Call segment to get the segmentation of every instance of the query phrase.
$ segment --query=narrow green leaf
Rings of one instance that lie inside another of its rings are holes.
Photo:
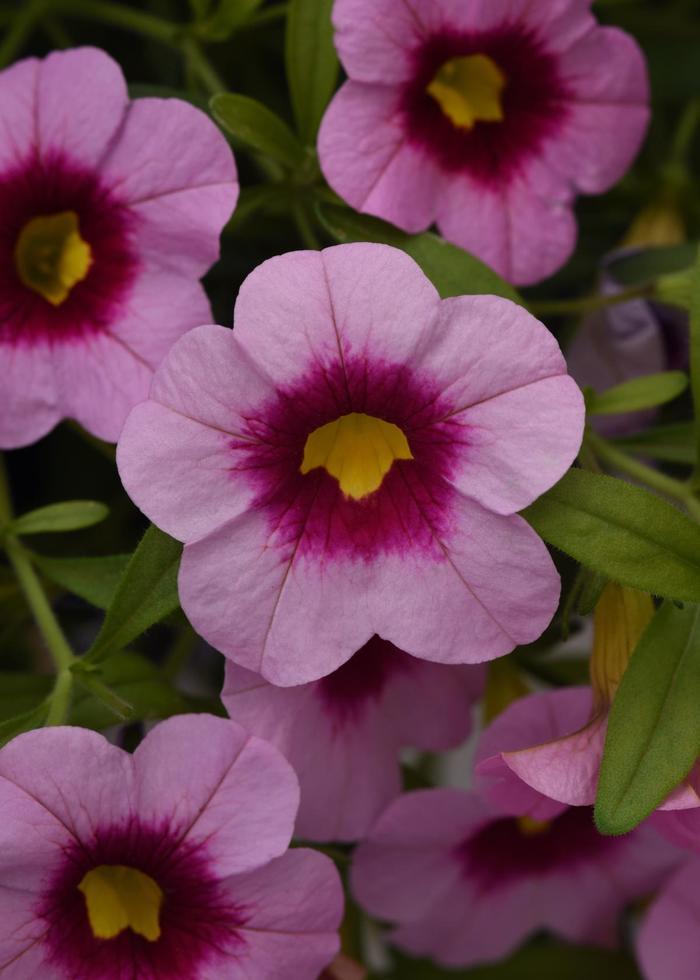
[[[674,399],[684,392],[688,385],[688,377],[683,371],[668,371],[632,379],[593,395],[592,402],[589,407],[589,413],[593,415],[619,414],[662,405]]]
[[[61,532],[76,530],[92,526],[102,521],[108,516],[109,510],[104,504],[94,501],[75,500],[49,505],[24,514],[14,519],[10,525],[12,532],[18,535],[27,535],[40,533]]]
[[[650,814],[687,775],[700,754],[700,611],[695,605],[680,609],[672,603],[665,603],[657,612],[636,647],[612,705],[600,775],[595,812],[597,827],[605,834],[622,834],[632,829]]]
[[[256,151],[292,169],[301,165],[305,158],[303,149],[286,123],[270,109],[256,100],[247,96],[229,93],[219,93],[210,99],[210,109],[215,119],[232,135]]]
[[[124,648],[149,627],[165,618],[178,607],[177,577],[182,545],[151,525],[127,565],[96,640],[84,658],[88,662],[99,661]]]
[[[90,603],[100,609],[107,609],[113,598],[131,556],[127,554],[123,554],[99,557],[59,558],[42,556],[32,552],[32,561],[48,579]]]
[[[80,671],[77,679],[83,682],[83,688],[76,691],[69,721],[73,724],[98,730],[103,729],[115,723],[115,708],[122,713],[128,708],[128,717],[130,721],[154,720],[191,710],[191,706],[153,663],[136,653],[126,651],[115,654],[102,664],[98,673],[91,677],[88,672]],[[105,688],[109,693],[105,697]],[[85,684],[84,679],[91,679]]]
[[[572,468],[559,483],[523,512],[524,517],[544,540],[593,570],[616,582],[666,598],[700,603],[700,527],[672,506],[653,494],[614,478]]]
[[[73,674],[78,684],[91,694],[102,704],[106,707],[116,720],[123,721],[132,720],[134,713],[133,706],[105,683],[93,672],[86,670],[74,669]]]
[[[522,305],[523,301],[515,289],[485,264],[469,253],[431,233],[427,233],[411,236],[401,231],[394,226],[375,217],[359,214],[344,207],[325,205],[318,209],[320,218],[331,235],[339,242],[380,242],[400,248],[412,257],[431,280],[443,298],[465,294],[490,294],[504,297]]]
[[[634,286],[650,282],[660,276],[680,271],[692,267],[698,254],[698,242],[693,242],[678,245],[658,246],[631,253],[615,262],[613,269],[615,278],[622,286]]]
[[[286,69],[292,104],[299,134],[304,143],[314,146],[321,119],[337,83],[339,64],[333,42],[333,30],[331,20],[333,0],[291,0],[288,11],[285,44]]]
[[[680,422],[655,427],[645,431],[614,439],[615,445],[629,452],[663,461],[690,464],[695,464],[697,455],[695,424],[691,422]]]

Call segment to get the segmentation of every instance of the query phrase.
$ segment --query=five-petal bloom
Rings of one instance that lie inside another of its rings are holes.
[[[433,664],[413,658],[375,636],[339,669],[316,682],[291,688],[275,687],[256,674],[229,663],[222,698],[231,717],[248,730],[276,745],[293,766],[300,780],[301,800],[295,835],[308,840],[352,841],[362,837],[387,803],[400,794],[399,749],[405,745],[435,752],[455,747],[465,740],[471,728],[470,708],[483,690],[484,672],[480,667]]]
[[[349,77],[329,107],[319,133],[319,157],[325,175],[332,187],[355,208],[388,219],[409,232],[419,232],[435,221],[445,237],[481,257],[512,282],[529,283],[547,277],[567,259],[577,238],[572,202],[576,192],[601,193],[620,179],[640,146],[648,121],[648,83],[643,56],[633,40],[619,29],[598,26],[590,12],[590,0],[559,0],[550,2],[475,0],[336,0],[333,14],[338,52]]]
[[[342,888],[336,871],[327,857],[302,848],[288,851],[298,800],[298,785],[291,767],[271,745],[248,735],[236,724],[207,716],[181,716],[158,725],[131,756],[91,731],[71,728],[42,729],[18,737],[0,752],[0,972],[5,980],[75,980],[109,980],[137,976],[143,980],[212,980],[239,975],[256,980],[314,980],[339,949],[337,930],[342,914]]]
[[[131,412],[118,446],[118,467],[128,494],[158,526],[185,543],[179,582],[182,606],[198,632],[233,660],[282,686],[306,683],[334,671],[376,634],[412,655],[449,664],[492,660],[539,636],[556,609],[560,581],[544,544],[516,513],[560,479],[578,452],[583,426],[583,401],[552,335],[520,306],[494,296],[467,296],[442,300],[414,262],[401,251],[381,245],[359,244],[289,254],[268,260],[246,279],[236,302],[234,331],[213,325],[195,329],[175,344],[155,375],[150,398]]]
[[[488,802],[476,793],[443,788],[406,794],[389,805],[355,853],[350,883],[358,900],[369,913],[396,924],[390,938],[400,948],[416,955],[428,956],[447,966],[464,966],[505,957],[532,934],[544,928],[571,941],[586,944],[615,945],[619,939],[619,917],[626,904],[652,891],[677,864],[680,856],[647,825],[623,837],[605,837],[596,832],[590,807],[572,808],[539,798],[527,787],[499,785],[495,794],[488,785]],[[477,755],[488,755],[537,735],[538,716],[515,725],[504,713],[483,733]]]
[[[218,237],[237,200],[236,167],[226,141],[206,115],[182,100],[147,98],[129,102],[125,81],[117,64],[100,50],[83,48],[20,62],[0,74],[0,373],[3,379],[3,405],[0,414],[0,448],[12,448],[36,441],[64,417],[73,418],[98,437],[115,442],[129,410],[147,395],[153,370],[176,339],[193,326],[209,319],[209,304],[198,279],[218,257]]]

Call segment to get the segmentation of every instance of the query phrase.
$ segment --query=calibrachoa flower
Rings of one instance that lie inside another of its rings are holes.
[[[363,244],[290,254],[267,261],[246,279],[237,300],[234,332],[213,326],[196,329],[175,346],[156,375],[150,400],[133,411],[119,444],[119,469],[128,493],[157,524],[186,543],[180,574],[181,602],[197,630],[232,659],[280,685],[300,684],[332,672],[376,633],[411,654],[443,662],[480,661],[498,656],[542,632],[557,605],[558,579],[545,547],[515,513],[558,479],[572,461],[581,439],[582,401],[552,336],[521,308],[495,297],[464,297],[443,301],[412,260],[388,246]]]
[[[3,408],[0,414],[0,449],[25,445],[41,437],[62,418],[71,417],[97,436],[115,442],[128,411],[147,395],[153,370],[175,339],[191,327],[210,318],[208,301],[198,279],[218,257],[218,235],[236,203],[238,189],[235,164],[227,143],[207,116],[182,100],[146,98],[130,102],[120,67],[99,49],[81,48],[21,62],[0,74],[0,372],[3,378]]]
[[[621,178],[640,146],[648,122],[648,83],[643,57],[634,40],[618,29],[598,26],[590,12],[590,0],[559,0],[552,2],[473,0],[336,0],[333,15],[337,50],[349,78],[332,101],[320,128],[319,147],[320,164],[331,186],[355,208],[386,218],[409,232],[419,232],[435,221],[445,237],[481,257],[511,281],[528,284],[556,271],[572,251],[577,231],[571,205],[576,192],[601,193]]]
[[[342,888],[332,862],[316,852],[302,849],[288,851],[298,800],[298,785],[292,769],[274,748],[230,722],[208,716],[179,716],[157,726],[131,756],[90,730],[54,727],[21,735],[0,751],[0,974],[7,980],[119,980],[138,976],[140,980],[214,980],[241,975],[252,980],[314,980],[338,951],[337,929],[342,915]]]
[[[395,924],[389,938],[398,948],[417,956],[428,956],[451,968],[504,958],[534,932],[544,929],[573,942],[615,946],[620,914],[626,904],[654,889],[677,861],[677,855],[646,826],[624,837],[604,837],[596,832],[590,808],[567,808],[547,822],[504,815],[484,802],[476,793],[451,789],[435,789],[406,794],[390,804],[355,853],[350,884],[358,901],[370,914]]]
[[[355,840],[363,836],[386,804],[401,792],[399,749],[407,745],[437,752],[461,744],[471,729],[470,707],[483,691],[484,673],[479,667],[432,664],[414,658],[375,636],[339,669],[316,682],[292,688],[275,687],[256,674],[229,663],[222,697],[230,716],[248,730],[276,745],[294,767],[301,784],[301,801],[295,835],[312,840]]]
[[[516,782],[527,796],[523,783],[536,792],[533,801],[541,796],[570,805],[592,805],[595,801],[600,768],[605,742],[609,709],[627,663],[654,610],[651,598],[635,590],[608,583],[596,607],[594,618],[594,647],[591,659],[591,687],[575,687],[532,695],[512,703],[504,714],[517,740],[504,746],[497,756],[482,761],[478,771],[512,788]],[[700,806],[700,766],[665,801],[659,809],[682,809]],[[530,737],[520,738],[527,731]]]
[[[443,300],[408,255],[384,245],[359,244],[289,254],[265,261],[242,285],[235,307],[235,330],[209,325],[192,331],[175,345],[155,375],[150,398],[131,413],[118,446],[118,465],[127,492],[158,526],[186,543],[178,580],[182,605],[198,632],[237,663],[283,686],[309,682],[334,671],[376,634],[412,655],[445,663],[477,662],[497,657],[540,635],[558,604],[559,578],[544,544],[516,513],[559,479],[575,457],[582,435],[583,401],[551,333],[519,306],[489,295]]]

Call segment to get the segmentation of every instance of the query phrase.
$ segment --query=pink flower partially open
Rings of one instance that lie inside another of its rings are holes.
[[[575,806],[590,806],[595,802],[600,768],[607,731],[608,711],[594,712],[593,691],[587,687],[575,687],[534,694],[515,702],[497,719],[497,723],[519,733],[516,741],[491,757],[483,754],[477,770],[489,798],[501,800],[527,798],[532,802],[534,816],[539,816],[557,803]],[[700,806],[700,771],[696,771],[661,804],[660,810],[681,810]]]
[[[601,193],[621,178],[638,150],[648,123],[648,82],[643,56],[633,39],[616,28],[598,26],[590,12],[590,0],[559,0],[534,4],[532,0],[336,0],[333,13],[336,45],[348,78],[326,112],[319,135],[319,158],[329,185],[356,209],[383,217],[409,232],[422,231],[435,221],[445,237],[482,258],[514,283],[531,283],[547,277],[567,259],[577,238],[572,203],[575,193]]]
[[[158,725],[131,756],[89,730],[69,728],[42,729],[18,737],[0,752],[0,973],[5,980],[117,980],[138,975],[139,980],[214,980],[239,975],[254,980],[314,980],[339,949],[337,931],[342,915],[342,890],[337,872],[327,857],[305,849],[288,850],[298,799],[298,784],[290,766],[275,749],[228,721],[207,716],[180,716]]]
[[[586,806],[595,803],[601,763],[606,739],[610,706],[633,651],[653,615],[654,607],[649,595],[608,582],[596,606],[594,620],[594,644],[590,663],[591,687],[575,687],[531,695],[512,703],[495,722],[492,736],[485,736],[477,769],[491,798],[503,803],[511,797],[515,800],[528,799],[535,810],[546,812],[552,801],[573,806]],[[700,807],[700,766],[659,806],[662,811]],[[499,745],[498,753],[489,752],[497,741]]]
[[[371,914],[394,924],[390,941],[409,954],[430,957],[451,968],[504,958],[534,932],[545,929],[573,942],[612,945],[619,941],[619,917],[626,904],[654,889],[679,859],[647,826],[624,837],[612,838],[597,834],[589,808],[567,808],[545,824],[502,814],[489,807],[477,794],[448,788],[409,793],[392,802],[355,852],[350,885],[358,901]]]
[[[301,800],[295,835],[308,840],[351,841],[362,837],[387,803],[401,792],[399,749],[405,745],[438,752],[461,744],[471,729],[470,708],[483,690],[484,671],[476,666],[448,666],[415,659],[375,636],[339,669],[318,681],[292,688],[275,687],[256,674],[229,663],[222,698],[231,717],[248,730],[274,744],[292,764],[301,784]]]
[[[3,379],[3,403],[0,415],[0,448],[23,446],[41,437],[64,417],[73,418],[98,437],[115,442],[129,410],[147,395],[153,370],[175,340],[189,328],[210,318],[209,304],[198,279],[218,257],[218,237],[235,204],[238,191],[235,163],[225,140],[206,115],[182,100],[147,98],[129,102],[125,81],[116,62],[95,48],[82,48],[25,60],[0,73],[0,373]]]
[[[639,961],[645,980],[697,980],[700,957],[700,893],[698,887],[700,876],[700,858],[695,857],[690,860],[672,877],[651,906],[637,935],[637,950]]]
[[[478,662],[495,658],[540,635],[557,607],[560,581],[544,544],[516,513],[557,481],[575,458],[582,435],[583,401],[552,335],[520,306],[493,296],[468,296],[442,300],[412,259],[399,250],[380,245],[358,244],[289,254],[266,261],[245,280],[236,302],[234,331],[210,325],[192,331],[175,345],[155,375],[150,398],[130,414],[118,446],[118,467],[128,494],[157,525],[186,544],[178,580],[182,605],[197,631],[234,661],[283,687],[313,681],[335,670],[376,634],[412,655],[443,663]]]

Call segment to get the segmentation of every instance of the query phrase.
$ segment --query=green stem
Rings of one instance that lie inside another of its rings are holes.
[[[191,38],[186,38],[182,43],[183,53],[193,71],[209,94],[214,95],[227,90],[226,84],[216,71],[209,60],[204,54],[198,42]]]
[[[53,691],[49,698],[49,709],[46,724],[63,724],[67,716],[73,680],[71,668],[76,659],[56,618],[27,552],[18,537],[8,531],[2,536],[2,544],[38,628],[55,665],[57,673]],[[0,457],[0,524],[7,524],[12,518],[11,499],[4,464]]]
[[[42,17],[47,0],[28,0],[19,10],[12,20],[11,25],[0,45],[0,68],[4,68],[13,61],[34,29],[38,21]]]
[[[43,588],[26,551],[19,540],[13,534],[7,534],[4,539],[4,547],[34,618],[58,670],[69,669],[75,658],[52,610]]]
[[[533,301],[528,303],[530,311],[537,316],[546,315],[550,316],[563,315],[584,314],[613,307],[632,300],[643,298],[649,298],[652,294],[652,289],[647,285],[642,286],[634,286],[615,294],[607,295],[598,295],[570,300],[540,301]]]
[[[296,202],[293,207],[293,216],[301,239],[306,248],[313,250],[320,250],[321,246],[310,221],[306,209],[302,203]]]
[[[173,23],[151,14],[107,0],[55,0],[54,8],[62,14],[75,15],[125,29],[173,45],[177,45],[185,30],[185,25]]]
[[[65,724],[67,718],[71,700],[73,676],[70,670],[64,669],[57,674],[53,690],[49,698],[49,707],[46,719],[45,726],[52,726]]]
[[[695,496],[689,483],[677,480],[629,456],[589,430],[586,435],[586,442],[597,457],[606,462],[612,467],[626,474],[663,494],[678,500],[696,520],[700,520],[700,502]]]

